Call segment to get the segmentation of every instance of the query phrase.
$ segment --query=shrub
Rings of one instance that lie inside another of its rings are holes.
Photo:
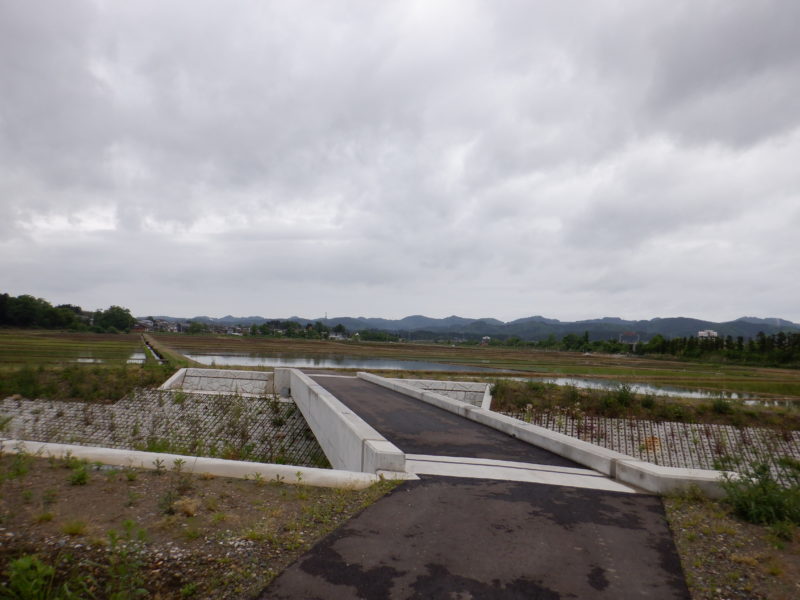
[[[71,485],[84,485],[88,483],[89,476],[87,471],[85,465],[80,465],[72,470],[68,480]]]
[[[580,401],[580,393],[576,386],[571,385],[567,385],[563,387],[563,400],[568,404],[574,404]]]
[[[44,563],[34,555],[26,555],[12,561],[5,572],[6,581],[0,585],[0,598],[6,599],[77,600],[80,596],[71,592],[66,585],[54,586],[55,569],[51,566]]]
[[[546,384],[540,381],[528,380],[526,383],[526,388],[529,393],[540,394],[544,393],[546,390]]]
[[[505,400],[510,390],[510,386],[508,381],[501,379],[497,379],[492,383],[491,388],[491,393],[494,399],[496,399],[499,401]]]
[[[601,414],[607,417],[615,417],[619,415],[621,411],[621,405],[616,395],[614,394],[610,394],[603,397],[600,404],[600,410]]]
[[[81,520],[74,520],[68,522],[63,525],[61,529],[64,534],[72,536],[76,536],[85,535],[87,528],[87,523]]]
[[[108,579],[105,587],[106,597],[116,600],[131,600],[148,596],[148,592],[145,588],[145,579],[143,571],[146,533],[131,520],[126,520],[123,524],[123,530],[121,534],[113,530],[108,533],[110,552],[108,570]]]
[[[730,403],[730,402],[723,398],[719,397],[713,400],[712,405],[712,409],[714,413],[721,415],[727,415],[733,413],[733,408]]]
[[[620,406],[628,408],[632,404],[634,397],[631,386],[623,383],[618,386],[615,391],[615,396],[617,401]]]
[[[772,461],[765,459],[759,460],[744,466],[739,477],[726,476],[722,484],[726,494],[726,500],[731,506],[736,515],[749,522],[759,524],[774,524],[784,522],[800,524],[800,461],[785,456]]]

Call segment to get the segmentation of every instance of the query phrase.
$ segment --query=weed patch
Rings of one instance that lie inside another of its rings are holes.
[[[722,484],[726,494],[726,502],[730,504],[735,514],[746,521],[757,524],[772,525],[783,531],[791,524],[800,525],[800,461],[786,457],[782,457],[772,460],[764,458],[741,467],[738,477],[727,476]]]

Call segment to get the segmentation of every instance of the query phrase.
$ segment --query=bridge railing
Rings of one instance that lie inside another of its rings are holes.
[[[288,391],[300,410],[316,437],[318,442],[334,468],[369,473],[377,473],[381,471],[405,472],[405,454],[330,393],[308,376],[297,369],[283,368],[275,368],[275,388],[281,392]]]

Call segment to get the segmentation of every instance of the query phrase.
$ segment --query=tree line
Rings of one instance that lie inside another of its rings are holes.
[[[700,338],[695,336],[670,338],[657,334],[647,341],[634,344],[611,339],[590,341],[588,331],[581,335],[569,334],[558,340],[553,334],[539,341],[524,341],[517,337],[513,336],[503,341],[493,339],[490,345],[520,346],[567,351],[613,353],[630,353],[640,355],[667,355],[679,358],[706,360],[718,360],[772,366],[800,366],[800,332],[780,332],[770,335],[760,332],[753,338],[722,336],[714,338]]]
[[[315,339],[329,339],[333,337],[349,337],[352,333],[341,323],[331,327],[319,321],[304,325],[298,322],[289,320],[270,320],[259,325],[253,324],[249,327],[249,335],[257,336]],[[398,335],[387,331],[374,329],[362,329],[352,334],[362,341],[397,341],[401,339]]]
[[[304,325],[295,321],[287,320],[271,320],[258,325],[254,324],[249,327],[249,335],[254,336],[281,337],[315,339],[324,339],[329,338],[331,334],[346,335],[347,331],[343,325],[339,324],[332,328],[318,321]]]
[[[112,306],[105,310],[85,311],[79,306],[69,304],[53,305],[44,299],[25,294],[15,297],[3,292],[0,296],[0,326],[4,327],[58,329],[104,333],[129,332],[136,321],[127,308]]]

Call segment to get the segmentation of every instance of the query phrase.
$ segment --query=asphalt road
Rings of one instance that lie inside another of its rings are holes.
[[[577,463],[513,438],[501,432],[364,380],[353,378],[317,377],[311,376],[320,384],[405,453],[463,457],[471,457],[523,462],[555,466],[580,467]]]
[[[545,484],[422,475],[420,480],[405,482],[324,539],[274,580],[260,598],[280,600],[377,599],[529,599],[594,598],[619,600],[631,598],[684,599],[690,598],[660,497]],[[316,377],[324,387],[406,453],[495,459],[578,468],[573,462],[437,408],[363,380],[348,378]]]
[[[275,579],[262,595],[261,599],[371,599],[530,599],[593,598],[618,600],[631,598],[684,599],[690,598],[659,497],[536,484],[425,476],[419,481],[404,483],[323,540]]]

